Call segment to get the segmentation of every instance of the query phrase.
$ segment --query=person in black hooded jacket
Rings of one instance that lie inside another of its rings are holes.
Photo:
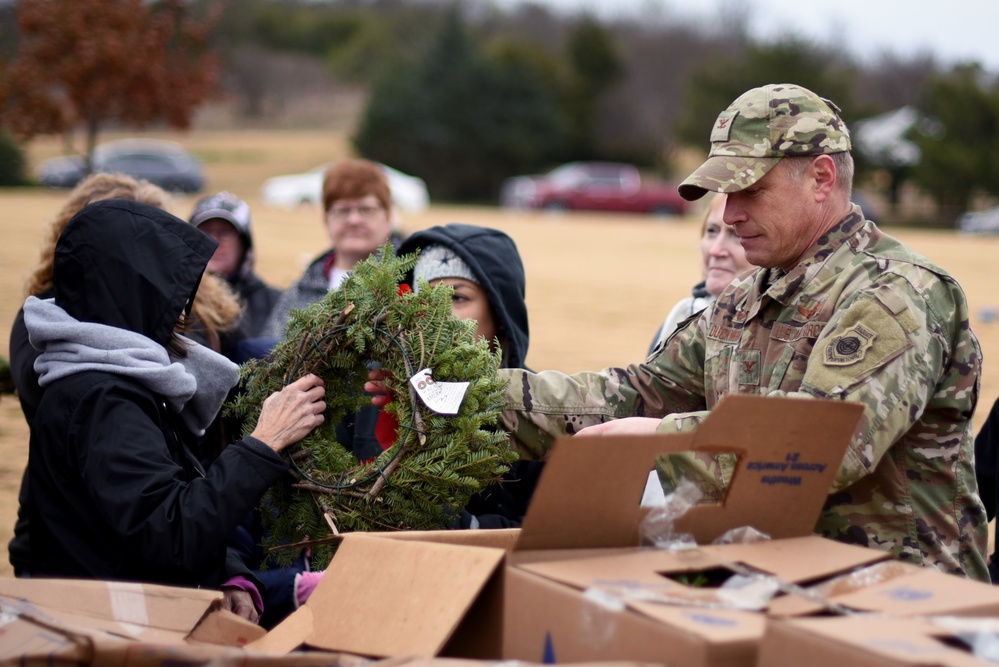
[[[456,317],[477,319],[479,325],[477,334],[499,345],[502,355],[502,367],[527,369],[526,360],[529,342],[529,325],[526,301],[526,276],[516,243],[501,230],[457,223],[433,227],[414,233],[405,240],[399,249],[400,255],[420,251],[420,256],[409,278],[410,285],[418,292],[423,281],[433,286],[443,282],[453,287],[452,310]],[[517,461],[498,484],[493,484],[474,496],[463,510],[459,528],[499,528],[520,526],[543,465],[540,461]]]
[[[529,341],[529,325],[525,299],[526,277],[519,253],[513,240],[501,230],[454,223],[413,233],[399,246],[399,255],[420,250],[421,255],[406,282],[418,291],[421,284],[447,283],[455,290],[452,300],[452,311],[458,318],[476,318],[479,324],[477,334],[501,346],[503,367],[525,368]],[[516,461],[500,483],[493,484],[471,498],[453,528],[506,528],[520,526],[544,464],[537,461]],[[324,571],[308,571],[305,562],[297,562],[293,567],[265,569],[257,575],[268,579],[265,627],[276,622],[305,602],[322,576]],[[379,411],[388,399],[378,395],[363,412],[377,418],[349,424],[350,429],[337,428],[337,440],[360,459],[378,455],[395,441],[396,424],[387,412]],[[247,528],[242,534],[242,551],[249,562],[263,556],[250,550],[260,541],[253,538],[254,531]],[[375,382],[383,392],[383,381]]]
[[[238,380],[238,367],[221,355],[178,334],[217,243],[197,229],[161,209],[138,202],[112,199],[86,205],[65,227],[56,246],[53,277],[54,299],[27,298],[23,312],[31,344],[42,351],[35,365],[43,392],[31,430],[28,472],[30,576],[109,579],[207,587],[234,586],[224,596],[229,609],[255,620],[247,569],[225,553],[226,537],[287,468],[278,452],[301,439],[322,422],[324,388],[318,376],[306,375],[267,399],[251,436],[229,445],[205,471],[193,449],[196,436],[214,419],[229,388]]]
[[[43,232],[38,260],[28,275],[25,284],[25,299],[29,294],[44,300],[53,296],[53,267],[56,244],[69,220],[88,204],[105,199],[130,199],[169,211],[170,197],[167,192],[147,181],[120,174],[99,173],[87,177],[70,192]],[[188,336],[225,354],[224,338],[228,338],[239,314],[239,303],[225,281],[209,273],[204,275],[192,305]],[[10,331],[10,357],[12,376],[25,420],[30,428],[43,393],[34,364],[40,353],[30,343],[22,309],[16,316]],[[18,517],[9,547],[9,557],[16,576],[30,569],[30,554],[27,543],[27,483],[22,483],[19,499]],[[210,444],[202,454],[203,461],[213,458],[221,448],[213,443],[224,436],[216,423],[200,440]]]

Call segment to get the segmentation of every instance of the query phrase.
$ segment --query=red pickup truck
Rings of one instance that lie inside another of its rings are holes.
[[[512,177],[504,182],[501,192],[501,204],[506,208],[560,210],[581,210],[649,213],[659,215],[682,215],[687,211],[688,203],[680,197],[674,185],[644,180],[637,168],[629,164],[605,162],[572,162],[561,166],[544,175]]]

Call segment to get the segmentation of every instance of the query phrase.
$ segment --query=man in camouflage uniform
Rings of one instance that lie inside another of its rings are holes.
[[[969,327],[968,307],[961,288],[949,274],[880,231],[850,200],[853,168],[849,133],[833,104],[798,86],[781,84],[749,90],[720,115],[712,128],[710,157],[679,188],[683,197],[696,200],[709,190],[729,193],[723,220],[736,231],[750,261],[761,268],[736,279],[711,306],[682,326],[642,364],[568,376],[557,372],[508,371],[511,381],[503,423],[524,458],[543,458],[555,437],[586,429],[585,434],[670,433],[692,430],[723,395],[730,392],[854,401],[866,407],[815,531],[826,537],[885,550],[906,561],[985,581],[986,518],[974,476],[971,419],[978,397],[981,350]],[[690,458],[665,466],[665,474],[688,475],[696,468],[702,480],[730,476],[724,457],[708,472]]]

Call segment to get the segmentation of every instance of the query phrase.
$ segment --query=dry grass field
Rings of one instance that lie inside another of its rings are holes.
[[[528,363],[535,369],[590,370],[641,360],[656,328],[675,302],[688,294],[699,273],[696,212],[687,218],[659,219],[625,215],[512,213],[489,207],[433,206],[425,213],[404,217],[404,227],[409,231],[449,222],[463,222],[500,228],[517,241],[529,277],[527,294],[532,334]],[[349,155],[344,135],[334,132],[294,132],[218,131],[148,135],[176,139],[205,159],[210,190],[227,189],[246,199],[253,209],[259,273],[281,287],[293,281],[309,258],[325,248],[325,235],[318,209],[277,209],[264,206],[259,197],[259,186],[268,176],[303,171],[321,163]],[[972,307],[973,325],[985,352],[981,405],[975,423],[979,426],[999,392],[999,324],[978,320],[978,312],[999,306],[999,293],[995,288],[999,267],[999,237],[965,237],[952,232],[891,230],[893,234],[952,272],[963,285]],[[26,272],[33,266],[47,221],[61,205],[65,192],[28,189],[0,191],[0,223],[4,238],[0,248],[0,350],[8,350],[10,326],[23,300],[22,285]],[[0,547],[6,547],[16,512],[16,495],[27,454],[28,433],[15,398],[0,399]],[[60,142],[42,139],[29,147],[32,163],[59,153]],[[185,218],[193,206],[193,198],[178,197],[172,212]],[[4,552],[0,557],[0,575],[11,572]]]

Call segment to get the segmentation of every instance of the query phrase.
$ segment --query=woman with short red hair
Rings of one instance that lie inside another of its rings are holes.
[[[292,309],[302,309],[322,299],[329,290],[336,289],[354,266],[377,251],[379,247],[391,239],[394,244],[400,239],[393,237],[393,214],[390,190],[386,176],[378,164],[365,160],[347,160],[331,165],[324,177],[322,198],[324,209],[323,218],[330,241],[330,247],[311,262],[300,279],[287,289],[274,307],[263,333],[264,337],[281,339]]]

